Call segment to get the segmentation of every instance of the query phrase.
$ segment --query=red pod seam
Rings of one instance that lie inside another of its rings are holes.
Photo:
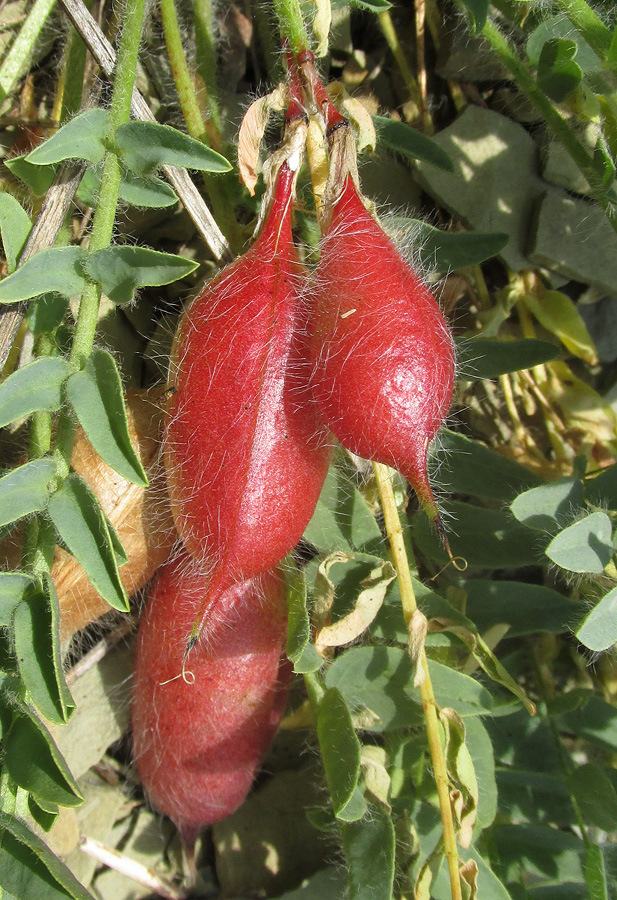
[[[310,367],[307,357],[304,306],[300,298],[300,285],[305,276],[293,242],[291,220],[294,174],[284,162],[277,177],[272,204],[259,235],[252,247],[202,290],[182,316],[173,347],[169,381],[176,389],[168,404],[164,441],[164,454],[170,496],[176,527],[188,551],[207,569],[215,568],[221,577],[220,588],[261,573],[280,561],[298,542],[314,510],[328,466],[330,451],[327,433],[309,389]]]

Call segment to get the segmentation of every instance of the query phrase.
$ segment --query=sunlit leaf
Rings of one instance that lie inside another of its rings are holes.
[[[62,387],[70,371],[68,362],[60,357],[42,357],[14,371],[0,385],[0,428],[40,410],[55,411],[62,405]]]
[[[9,273],[15,270],[18,261],[32,228],[32,224],[28,215],[18,201],[9,193],[0,190],[0,231]]]
[[[15,610],[13,625],[15,648],[20,675],[35,705],[48,721],[58,724],[66,724],[75,706],[65,680],[60,649],[59,626],[60,615],[58,599],[53,583],[48,579],[45,590],[30,590]]]
[[[554,533],[579,513],[583,506],[583,489],[581,481],[575,478],[566,478],[537,487],[520,494],[510,506],[512,513],[519,522],[544,532]]]
[[[55,291],[69,297],[80,294],[85,284],[85,279],[82,264],[87,252],[80,247],[62,247],[43,250],[30,257],[19,269],[0,282],[0,303],[13,303],[33,298],[51,291]]]
[[[130,302],[133,298],[135,290],[140,287],[166,285],[191,274],[198,267],[198,263],[173,254],[163,253],[148,248],[132,246],[113,246],[90,255],[85,262],[85,269],[90,277],[101,284],[103,292],[115,303],[121,304]]]
[[[576,636],[581,643],[589,649],[595,652],[603,652],[617,643],[617,586],[603,597],[585,618],[576,631]]]
[[[50,458],[41,458],[29,462],[17,468],[0,478],[0,526],[12,523],[27,515],[44,510],[48,504],[49,496],[49,486],[56,475],[56,463]]]
[[[128,612],[128,601],[119,575],[117,561],[105,517],[95,496],[83,480],[77,474],[72,474],[64,482],[59,490],[53,495],[48,508],[49,514],[64,542],[86,572],[93,586],[110,605],[124,612]]]
[[[40,721],[35,721],[27,715],[18,715],[5,740],[4,764],[10,776],[19,785],[44,801],[70,807],[78,806],[83,802],[83,798],[75,781],[49,733]]]
[[[360,773],[360,763],[361,747],[354,728],[350,711],[342,694],[335,688],[329,688],[320,701],[317,718],[317,734],[334,812],[337,818],[345,818],[345,813],[357,787]]]
[[[63,900],[68,897],[74,900],[93,900],[92,896],[41,839],[33,833],[19,820],[0,811],[0,887],[18,900]]]
[[[106,350],[94,350],[82,370],[71,375],[66,386],[67,396],[88,439],[100,457],[127,480],[138,485],[147,486],[148,479],[140,459],[131,442],[121,379],[114,358]]]
[[[573,354],[582,359],[591,365],[597,364],[598,360],[596,348],[587,328],[575,304],[567,295],[558,291],[547,290],[534,294],[529,293],[524,296],[525,303],[541,325],[560,339],[566,348]]]
[[[29,589],[33,587],[34,582],[31,576],[22,572],[0,572],[0,627],[9,627],[12,623],[14,613],[17,606],[23,599]]]
[[[165,164],[214,173],[223,173],[231,170],[231,165],[225,158],[200,142],[170,126],[151,122],[130,122],[121,126],[115,133],[115,143],[126,165],[138,174],[149,174]]]
[[[604,512],[595,512],[561,531],[550,543],[546,549],[546,555],[556,564],[569,571],[584,573],[601,574],[613,555],[611,519]]]
[[[105,140],[110,127],[108,111],[102,108],[92,108],[81,113],[59,129],[54,135],[30,152],[25,158],[27,163],[37,165],[48,165],[71,159],[83,159],[95,164],[102,160],[105,152]]]

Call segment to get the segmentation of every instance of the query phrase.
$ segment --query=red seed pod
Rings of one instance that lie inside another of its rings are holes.
[[[290,222],[294,175],[285,162],[278,175],[271,207],[254,246],[203,289],[181,318],[172,353],[170,381],[176,389],[170,400],[163,444],[168,484],[176,527],[188,551],[208,569],[215,568],[222,579],[220,587],[257,575],[279,562],[297,543],[312,514],[326,474],[330,453],[326,432],[309,389],[310,368],[306,347],[306,328],[298,289],[304,273],[294,246]]]
[[[291,668],[281,657],[286,639],[286,605],[282,580],[277,570],[229,588],[210,609],[199,639],[186,657],[186,637],[208,584],[188,557],[162,567],[154,581],[139,629],[133,696],[133,746],[138,772],[152,804],[173,820],[189,845],[202,828],[231,814],[241,805],[249,791],[257,769],[270,744],[285,709]]]
[[[323,243],[310,322],[311,351],[314,362],[313,391],[325,422],[344,446],[360,456],[388,464],[405,474],[432,519],[437,519],[437,510],[427,473],[428,446],[443,421],[452,398],[455,371],[453,343],[439,306],[422,280],[403,259],[361,200],[351,176],[347,175],[343,190],[333,204]]]

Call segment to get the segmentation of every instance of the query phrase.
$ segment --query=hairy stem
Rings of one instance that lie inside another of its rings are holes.
[[[196,60],[197,69],[203,81],[206,91],[206,103],[211,120],[220,135],[222,129],[222,122],[218,102],[218,95],[216,79],[216,51],[214,37],[212,0],[194,0],[194,21],[197,59]]]
[[[541,113],[546,123],[553,131],[587,180],[596,200],[605,213],[613,229],[617,232],[617,205],[613,203],[602,187],[599,174],[590,155],[569,125],[550,100],[539,88],[530,70],[518,56],[510,43],[493,22],[487,20],[482,34],[500,58],[513,74],[521,89]]]
[[[420,690],[430,754],[439,801],[443,832],[444,849],[449,871],[452,900],[462,900],[458,850],[450,796],[448,774],[441,739],[437,708],[425,652],[422,648],[419,663],[424,672],[424,679],[420,686]],[[404,617],[408,628],[418,607],[416,601],[402,529],[393,491],[390,470],[384,464],[372,463],[380,496],[386,531],[390,545],[398,578]]]
[[[390,50],[395,60],[408,91],[411,99],[417,106],[420,113],[423,109],[423,100],[422,95],[402,48],[389,11],[379,12],[378,19],[380,27]]]
[[[273,4],[279,25],[282,39],[288,42],[290,50],[296,55],[304,50],[309,49],[309,39],[307,34],[298,0],[273,0]]]
[[[617,72],[617,63],[609,61],[609,52],[611,45],[612,35],[610,30],[591,7],[583,0],[556,0],[556,5],[564,11],[570,20],[600,58],[612,71]]]
[[[113,140],[116,130],[129,119],[132,94],[142,29],[145,0],[134,0],[127,6],[119,49],[117,66],[110,112],[110,145],[105,155],[98,204],[94,215],[89,250],[94,253],[106,248],[111,243],[118,199],[121,176],[121,165],[119,157],[113,148]],[[100,284],[88,281],[81,298],[69,363],[75,372],[84,366],[92,351],[101,295]],[[58,465],[58,473],[61,480],[68,475],[75,432],[74,420],[65,412],[59,419],[55,457]]]
[[[184,119],[190,136],[219,151],[221,150],[221,136],[219,131],[204,122],[185,54],[175,7],[175,0],[161,0],[160,5],[164,34],[172,71]],[[204,182],[216,220],[221,224],[224,233],[232,246],[239,247],[242,242],[242,234],[234,217],[232,208],[219,179],[224,176],[204,175]]]

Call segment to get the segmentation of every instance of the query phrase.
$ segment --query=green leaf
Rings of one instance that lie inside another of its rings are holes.
[[[108,110],[100,108],[93,108],[83,112],[64,125],[51,137],[32,151],[26,157],[26,161],[31,164],[44,166],[61,162],[70,159],[83,159],[95,164],[102,160],[106,149],[105,141],[110,127]]]
[[[303,535],[304,539],[315,546],[320,551],[329,553],[335,550],[349,551],[362,548],[372,541],[381,540],[381,533],[379,527],[364,498],[339,467],[331,466],[327,476],[314,513]]]
[[[462,435],[447,429],[441,429],[435,445],[435,457],[439,466],[436,478],[440,491],[485,498],[508,503],[522,491],[543,483],[539,476],[512,460]]]
[[[499,254],[508,243],[509,235],[502,233],[467,232],[451,232],[438,229],[420,220],[396,217],[392,217],[385,222],[386,228],[391,228],[403,233],[408,232],[417,246],[417,251],[424,268],[431,272],[448,273],[479,264]]]
[[[579,86],[583,75],[582,69],[574,59],[577,52],[576,42],[568,38],[552,38],[543,45],[538,62],[537,80],[539,88],[556,102],[560,102]]]
[[[147,122],[130,122],[121,126],[116,132],[115,138],[116,146],[127,167],[138,174],[149,174],[165,164],[214,173],[229,172],[232,167],[225,158],[198,141],[170,126]]]
[[[575,42],[577,47],[576,54],[577,62],[585,73],[602,72],[602,62],[592,48],[582,35],[572,24],[566,16],[559,14],[543,20],[528,38],[526,48],[528,57],[534,65],[538,65],[543,48],[548,40],[563,38]]]
[[[583,508],[583,486],[578,478],[564,478],[557,481],[542,485],[520,494],[509,507],[517,520],[521,523],[544,532],[554,533],[561,528]]]
[[[532,530],[521,525],[507,512],[482,508],[458,501],[445,501],[440,504],[441,512],[448,526],[448,536],[453,555],[466,558],[469,566],[489,569],[518,568],[522,566],[540,564],[542,555],[537,545],[537,536]],[[446,565],[449,559],[438,536],[423,512],[414,514],[412,521],[413,538],[419,551],[428,558],[435,561],[441,566]]]
[[[550,824],[561,826],[568,826],[574,824],[576,820],[570,797],[570,791],[562,773],[556,774],[506,767],[497,770],[497,781],[499,793],[499,812],[510,821]]]
[[[601,574],[612,558],[613,553],[612,538],[612,527],[610,518],[604,512],[595,512],[561,531],[549,544],[545,552],[551,561],[569,571],[582,573]]]
[[[121,379],[114,358],[106,350],[94,350],[87,362],[84,369],[71,375],[66,386],[67,396],[88,439],[100,457],[117,472],[130,482],[146,487],[148,479],[140,459],[131,442]]]
[[[78,806],[83,802],[83,798],[75,781],[48,731],[40,721],[36,721],[26,715],[17,715],[5,741],[5,749],[4,764],[9,774],[18,785],[44,801],[70,807]]]
[[[585,481],[584,486],[585,500],[592,505],[607,508],[611,510],[617,510],[617,464],[613,464],[605,469],[598,475]]]
[[[617,830],[617,793],[612,781],[606,772],[600,765],[593,763],[587,763],[576,768],[572,773],[571,782],[573,791],[582,813],[585,821],[609,833]]]
[[[377,132],[378,142],[389,149],[407,156],[427,162],[447,172],[454,172],[454,166],[448,154],[435,142],[430,138],[417,131],[405,123],[381,116],[372,116],[373,121]]]
[[[520,883],[521,877],[537,879],[549,877],[552,883],[560,881],[583,882],[581,856],[584,849],[583,842],[572,833],[548,827],[535,826],[500,825],[493,828],[492,834],[506,880]]]
[[[530,368],[556,359],[560,354],[559,348],[551,343],[534,339],[510,340],[504,341],[481,338],[464,338],[457,341],[457,365],[462,378],[475,380],[496,378],[501,375]]]
[[[60,614],[58,598],[52,582],[48,579],[45,590],[31,590],[16,608],[13,623],[15,648],[20,676],[38,710],[52,723],[65,724],[76,707],[65,680],[60,649],[59,626]]]
[[[584,646],[595,652],[603,652],[617,643],[617,586],[604,596],[585,618],[576,631],[576,637]]]
[[[395,865],[395,835],[393,823],[388,809],[381,803],[370,803],[367,817],[358,822],[342,825],[341,835],[348,875],[348,900],[392,900]]]
[[[20,572],[0,572],[0,627],[10,627],[12,624],[14,611],[17,606],[23,599],[27,592],[34,584],[33,579],[27,574]]]
[[[178,198],[172,187],[162,179],[152,176],[139,176],[127,170],[123,174],[119,190],[119,198],[124,202],[139,208],[166,208],[174,205],[178,202]],[[101,181],[101,172],[92,168],[88,168],[83,175],[77,195],[80,200],[87,205],[95,207],[97,204]]]
[[[36,335],[52,332],[61,325],[68,309],[68,298],[60,293],[50,292],[38,296],[35,303],[29,305],[26,315],[26,322],[31,331]]]
[[[9,193],[0,190],[0,231],[9,273],[14,272],[33,225],[28,215],[17,200]]]
[[[0,283],[0,303],[11,303],[28,300],[51,291],[55,291],[69,297],[80,294],[85,284],[85,279],[82,268],[82,264],[87,252],[79,247],[63,247],[43,250],[31,257],[18,269]]]
[[[505,623],[511,626],[506,637],[517,637],[538,632],[559,633],[567,632],[580,613],[580,604],[549,588],[520,581],[493,581],[478,579],[468,579],[465,585],[467,593],[466,612],[481,633],[496,624]]]
[[[613,753],[617,752],[617,709],[590,690],[580,689],[568,693],[581,700],[577,707],[566,712],[560,718],[561,730],[572,733],[609,752]]]
[[[477,824],[482,829],[490,826],[493,822],[497,813],[497,786],[495,772],[495,762],[492,744],[487,731],[479,717],[466,717],[465,722],[466,735],[465,740],[472,758],[477,779],[479,792],[477,814]]]
[[[198,267],[199,263],[171,254],[158,252],[148,248],[129,246],[113,246],[90,255],[85,262],[84,268],[90,277],[101,284],[103,292],[115,303],[121,304],[130,302],[137,288],[147,286],[159,286],[166,285],[189,275]]]
[[[295,571],[287,577],[288,624],[287,631],[286,655],[294,666],[294,672],[302,674],[316,671],[324,664],[324,660],[317,651],[311,641],[311,628],[309,615],[307,607],[307,596],[306,581],[304,571]]]
[[[354,713],[369,710],[374,718],[361,726],[367,730],[382,731],[420,726],[423,722],[419,690],[413,686],[413,672],[409,654],[398,648],[382,646],[370,647],[355,647],[339,655],[326,671],[325,679],[327,687],[337,687]],[[428,661],[437,699],[440,706],[453,706],[461,716],[484,714],[492,708],[493,700],[490,694],[478,681],[432,661]]]
[[[119,575],[113,544],[110,536],[105,517],[95,496],[83,480],[77,474],[72,474],[64,482],[62,486],[52,497],[48,507],[48,512],[62,539],[83,568],[92,584],[102,597],[113,607],[126,613],[129,609],[127,597]]]
[[[7,168],[11,171],[12,175],[24,182],[27,186],[31,188],[34,194],[39,197],[45,195],[49,190],[54,180],[58,166],[54,165],[44,167],[31,164],[26,161],[25,156],[19,156],[3,160]]]
[[[463,0],[463,3],[469,15],[470,23],[470,29],[473,35],[481,33],[485,25],[488,13],[489,0]]]
[[[0,526],[11,524],[23,517],[45,509],[49,499],[49,485],[54,479],[56,475],[56,463],[50,458],[40,458],[27,463],[17,468],[0,478]]]
[[[337,818],[343,817],[357,787],[360,774],[361,745],[357,737],[348,706],[342,694],[335,688],[329,688],[320,701],[317,717],[317,735],[334,813]]]
[[[54,824],[59,814],[59,808],[57,804],[47,803],[41,800],[37,801],[31,794],[28,798],[28,807],[34,821],[46,832],[50,831]]]
[[[64,900],[69,897],[73,900],[93,900],[92,896],[75,877],[72,873],[52,852],[47,845],[21,822],[5,813],[0,812],[0,833],[1,837],[0,858],[0,887],[20,900]]]
[[[572,354],[582,359],[590,365],[597,365],[598,361],[597,350],[586,325],[578,309],[570,297],[561,292],[553,290],[546,290],[535,295],[530,292],[524,295],[524,303],[541,325],[557,337]]]
[[[67,361],[59,357],[42,357],[20,368],[8,376],[0,386],[0,428],[39,410],[56,411],[62,405],[62,387],[69,374],[70,369]]]

